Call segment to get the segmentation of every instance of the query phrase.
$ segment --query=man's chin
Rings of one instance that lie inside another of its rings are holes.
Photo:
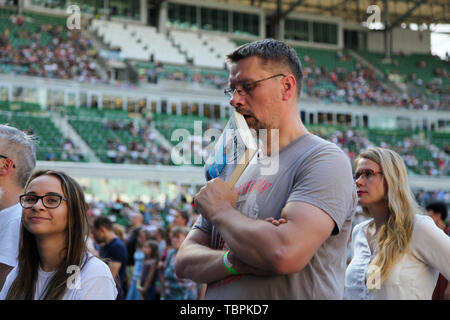
[[[244,116],[244,118],[246,122],[249,127],[249,128],[256,129],[261,129],[263,128],[263,124],[254,117],[252,116]]]

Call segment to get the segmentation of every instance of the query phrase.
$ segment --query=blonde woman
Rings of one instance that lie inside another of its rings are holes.
[[[440,271],[446,278],[450,278],[450,238],[437,228],[432,219],[424,215],[414,199],[409,187],[406,170],[403,160],[396,152],[381,148],[373,148],[362,152],[355,161],[355,180],[359,203],[365,212],[373,218],[355,226],[352,235],[353,258],[346,271],[345,280],[345,298],[350,299],[431,299],[431,297]]]
[[[25,193],[19,197],[19,203],[23,207],[18,262],[14,269],[10,272],[0,293],[0,300],[86,300],[114,300],[117,295],[116,285],[109,269],[105,263],[88,252],[86,244],[88,233],[87,207],[81,186],[73,179],[63,172],[47,170],[40,170],[31,175],[25,187]]]

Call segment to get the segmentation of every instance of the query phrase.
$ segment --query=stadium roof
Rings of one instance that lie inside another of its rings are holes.
[[[365,21],[371,14],[367,13],[367,9],[372,5],[376,5],[380,8],[381,22],[385,19],[384,13],[388,12],[389,24],[392,27],[398,26],[402,23],[431,24],[441,24],[450,23],[450,4],[449,0],[386,0],[379,1],[369,0],[218,0],[227,4],[238,4],[262,8],[270,12],[275,12],[272,16],[273,21],[275,22],[293,12],[315,14],[338,17],[342,18],[345,22],[358,23]]]

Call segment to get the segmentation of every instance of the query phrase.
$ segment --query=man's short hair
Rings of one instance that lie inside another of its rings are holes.
[[[439,213],[441,215],[441,219],[444,221],[446,221],[448,213],[446,204],[442,202],[435,202],[431,203],[426,206],[426,210],[429,211],[431,210],[432,211],[435,213]]]
[[[302,85],[303,75],[302,66],[295,50],[281,41],[273,39],[263,39],[242,45],[226,56],[227,63],[236,63],[241,60],[250,57],[256,56],[261,58],[264,60],[287,66],[296,79],[297,84],[298,96],[300,96]]]
[[[100,227],[104,227],[108,230],[113,230],[113,224],[111,220],[107,217],[100,216],[96,218],[95,219],[93,224],[94,226],[94,228],[98,230]]]
[[[7,154],[2,154],[14,160],[16,171],[16,181],[20,186],[25,187],[27,181],[31,175],[36,165],[36,155],[35,136],[29,135],[18,129],[4,124],[0,124],[0,147],[2,152],[7,152]]]

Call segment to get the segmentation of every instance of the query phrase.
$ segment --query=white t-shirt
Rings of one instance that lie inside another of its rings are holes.
[[[68,270],[68,282],[67,284],[69,288],[62,299],[65,300],[115,300],[118,292],[112,275],[108,266],[101,260],[89,253],[88,254],[89,260],[79,274],[79,282],[76,277],[78,274],[73,270]],[[39,267],[38,277],[36,285],[36,290],[34,300],[39,300],[41,299],[48,284],[55,272],[45,272]],[[18,265],[8,274],[4,286],[0,294],[0,300],[4,300],[12,283],[16,278],[18,270]]]
[[[0,211],[0,263],[2,263],[11,266],[15,266],[17,261],[20,232],[22,209],[20,204],[17,204]]]

